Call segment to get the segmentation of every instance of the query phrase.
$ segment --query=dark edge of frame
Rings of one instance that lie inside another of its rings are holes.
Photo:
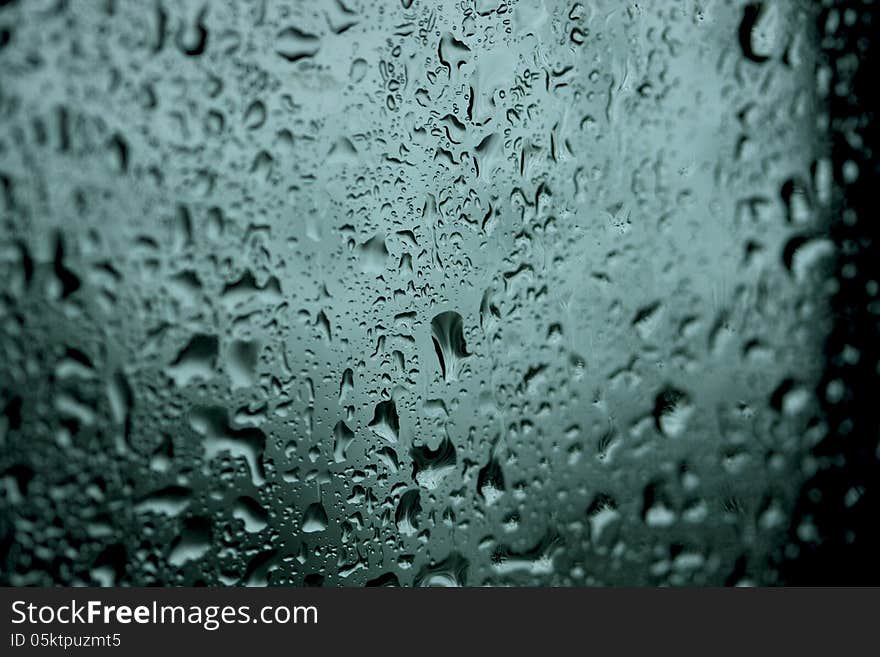
[[[880,372],[880,299],[869,292],[868,283],[880,281],[877,209],[879,157],[872,152],[879,128],[874,120],[878,95],[874,76],[878,57],[877,32],[880,27],[880,8],[869,0],[842,0],[822,9],[818,18],[821,54],[832,71],[828,104],[835,194],[830,235],[838,252],[835,273],[840,286],[832,298],[833,328],[824,345],[824,373],[816,390],[828,427],[827,436],[811,451],[820,468],[802,487],[791,522],[789,550],[779,560],[781,583],[791,585],[880,585],[880,533],[875,526],[880,517],[878,439],[880,435]],[[826,391],[829,382],[843,381],[846,392],[840,403],[828,402]],[[812,522],[818,531],[818,541],[798,536],[798,529],[804,521]],[[831,10],[840,12],[841,22],[833,35],[825,35],[825,25]],[[858,180],[848,184],[844,181],[843,166],[849,160],[859,168]],[[857,348],[860,358],[849,363],[841,355],[846,346]],[[848,26],[842,16],[848,9],[857,13],[856,23]],[[854,148],[848,137],[856,133],[862,138],[861,148]],[[861,496],[854,502],[846,497],[851,489]]]

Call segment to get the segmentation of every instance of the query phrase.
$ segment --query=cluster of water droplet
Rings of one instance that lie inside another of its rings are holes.
[[[815,8],[812,2],[469,0],[173,2],[62,2],[35,0],[0,7],[0,523],[0,579],[7,584],[67,584],[546,585],[774,582],[770,561],[784,543],[793,499],[812,466],[806,451],[824,432],[814,396],[833,248],[824,235],[831,192]]]

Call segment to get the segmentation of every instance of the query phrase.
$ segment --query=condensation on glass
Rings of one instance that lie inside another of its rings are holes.
[[[0,578],[6,584],[542,585],[775,583],[799,487],[815,466],[806,454],[826,430],[814,392],[828,327],[834,248],[826,234],[832,185],[824,105],[829,76],[818,55],[817,6],[811,2],[468,0],[211,1],[2,2],[0,28]]]

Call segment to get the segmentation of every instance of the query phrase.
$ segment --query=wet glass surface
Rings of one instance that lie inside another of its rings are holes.
[[[835,182],[826,102],[832,74],[818,45],[847,16],[807,1],[723,2],[324,0],[317,2],[61,2],[35,0],[0,7],[0,578],[4,584],[591,585],[775,584],[792,534],[808,542],[816,528],[807,517],[793,521],[798,495],[819,466],[810,451],[829,431],[817,392],[824,368],[823,343],[833,324],[836,243],[829,237]],[[826,401],[846,392],[829,382]]]

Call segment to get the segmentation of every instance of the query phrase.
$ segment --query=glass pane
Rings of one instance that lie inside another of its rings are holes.
[[[794,534],[807,541],[815,526],[792,519],[804,483],[818,468],[810,450],[828,431],[816,390],[823,373],[823,342],[831,329],[836,247],[829,235],[834,179],[826,102],[832,73],[818,44],[843,17],[813,2],[471,0],[104,2],[8,2],[0,10],[0,256],[0,579],[4,584],[570,585],[783,584],[777,566]]]

